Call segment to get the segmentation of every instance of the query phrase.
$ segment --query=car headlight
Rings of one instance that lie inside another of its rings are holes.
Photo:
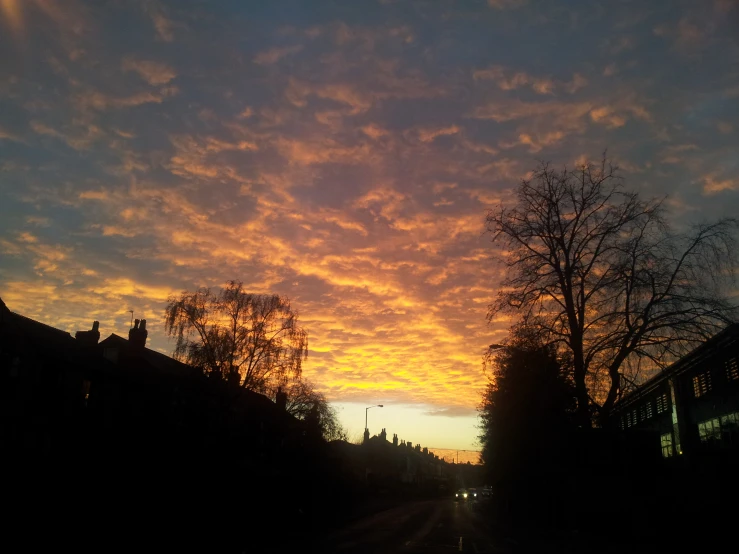
[[[467,495],[469,494],[465,493],[462,495],[466,498],[469,496]]]
[[[457,493],[455,493],[455,497],[459,497],[459,494]]]
[[[477,495],[477,493],[474,493],[475,498]]]

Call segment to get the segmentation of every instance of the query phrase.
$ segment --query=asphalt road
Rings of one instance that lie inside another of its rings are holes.
[[[354,554],[389,553],[425,554],[466,552],[478,554],[507,553],[514,551],[504,538],[496,538],[485,520],[482,502],[458,502],[448,499],[412,503],[361,519],[330,535],[318,551],[329,553],[350,553]]]

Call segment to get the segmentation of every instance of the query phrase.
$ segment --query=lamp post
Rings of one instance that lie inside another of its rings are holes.
[[[367,420],[368,410],[374,407],[383,407],[383,405],[374,405],[376,406],[371,406],[366,408],[365,428],[366,431],[368,429]]]

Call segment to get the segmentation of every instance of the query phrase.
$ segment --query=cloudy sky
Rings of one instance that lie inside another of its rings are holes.
[[[310,353],[305,372],[337,404],[351,433],[361,433],[367,405],[383,403],[386,408],[370,411],[370,428],[429,446],[476,449],[476,406],[485,380],[480,363],[486,345],[503,339],[509,321],[485,322],[486,308],[494,296],[500,272],[483,223],[486,209],[510,200],[511,188],[541,160],[567,165],[598,157],[605,148],[621,168],[625,183],[649,196],[667,194],[676,223],[736,213],[739,194],[739,1],[680,1],[386,0],[318,1],[0,0],[0,295],[12,310],[71,331],[88,328],[93,319],[100,319],[102,334],[127,332],[131,310],[149,321],[151,348],[172,351],[162,328],[163,307],[168,294],[240,278],[252,292],[288,294],[310,334]]]

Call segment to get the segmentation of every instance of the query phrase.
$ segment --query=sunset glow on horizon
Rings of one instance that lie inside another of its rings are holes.
[[[600,157],[605,148],[619,166],[626,186],[650,197],[665,194],[676,224],[736,214],[739,198],[739,1],[543,3],[532,0],[440,1],[409,0],[284,2],[195,1],[68,2],[0,0],[0,296],[11,310],[73,333],[99,319],[102,336],[127,334],[131,316],[148,319],[149,347],[172,354],[163,326],[166,297],[201,286],[218,287],[230,279],[241,280],[248,292],[287,294],[309,334],[309,356],[303,371],[336,406],[351,436],[362,435],[366,406],[385,405],[369,414],[372,435],[383,429],[426,447],[476,450],[477,408],[486,380],[481,363],[487,345],[504,340],[510,320],[485,321],[502,271],[484,226],[486,209],[513,200],[513,188],[540,161],[571,165]]]

